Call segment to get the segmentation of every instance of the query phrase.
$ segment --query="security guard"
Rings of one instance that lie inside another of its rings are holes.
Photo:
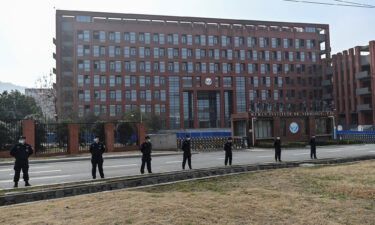
[[[274,143],[275,153],[275,160],[277,163],[277,161],[281,162],[281,142],[280,137],[277,137]]]
[[[17,188],[21,170],[23,174],[23,178],[25,182],[25,186],[31,186],[29,182],[29,173],[28,175],[29,165],[28,160],[29,156],[33,154],[33,150],[31,146],[25,142],[26,137],[24,136],[20,136],[19,139],[19,143],[16,144],[12,149],[10,153],[15,159],[15,163],[14,168],[15,172],[14,177],[14,187]]]
[[[142,160],[141,171],[140,169],[141,174],[144,174],[144,168],[146,163],[147,165],[147,169],[149,173],[152,173],[151,168],[151,157],[152,147],[151,140],[149,136],[146,136],[145,139],[146,140],[141,146],[141,151],[143,155],[142,156]]]
[[[316,152],[316,140],[315,136],[312,136],[311,140],[310,141],[310,145],[311,149],[310,154],[311,159],[317,159]]]
[[[91,158],[92,168],[92,175],[93,179],[96,179],[96,167],[98,166],[99,173],[102,179],[103,177],[104,179],[103,164],[103,158],[102,156],[105,151],[105,145],[101,142],[99,141],[99,137],[97,136],[95,136],[94,141],[95,142],[90,145],[90,152],[92,156]]]
[[[229,137],[227,141],[224,146],[225,156],[225,166],[227,166],[229,160],[229,165],[232,165],[232,137]]]
[[[185,169],[186,161],[188,161],[188,165],[190,169],[192,169],[191,162],[191,145],[190,136],[188,135],[186,135],[185,139],[182,144],[183,156],[182,168],[183,170]]]

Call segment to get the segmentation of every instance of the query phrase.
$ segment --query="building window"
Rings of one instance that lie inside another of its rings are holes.
[[[232,77],[223,77],[223,87],[232,87]]]

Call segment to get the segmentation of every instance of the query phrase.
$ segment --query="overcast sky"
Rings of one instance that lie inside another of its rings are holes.
[[[319,23],[330,24],[332,54],[355,46],[367,44],[369,40],[375,40],[375,9],[357,8],[293,3],[280,0],[181,0],[71,0],[13,0],[11,1],[2,1],[0,5],[0,81],[29,87],[33,87],[38,77],[48,73],[55,65],[52,55],[55,50],[52,40],[55,35],[55,9],[97,11],[127,13],[138,13],[164,15],[208,17],[220,18],[258,20]],[[356,0],[362,3],[375,4],[375,0]],[[323,2],[332,2],[332,0],[319,0]]]

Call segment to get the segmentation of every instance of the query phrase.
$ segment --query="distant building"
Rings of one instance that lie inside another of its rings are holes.
[[[53,89],[41,88],[26,88],[25,91],[25,96],[29,96],[34,98],[37,104],[42,110],[43,113],[46,118],[50,119],[54,119],[55,117],[55,94]]]
[[[107,120],[119,119],[126,112],[139,107],[143,113],[160,115],[163,128],[172,129],[213,128],[229,128],[232,113],[261,112],[317,112],[330,110],[323,105],[322,68],[327,68],[326,59],[330,59],[329,26],[325,24],[297,23],[222,19],[91,12],[56,10],[56,50],[57,112],[60,118],[73,114],[80,117],[93,113]]]
[[[326,93],[323,98],[329,104],[334,103],[335,109],[336,125],[341,125],[345,129],[355,129],[359,126],[365,129],[375,125],[375,47],[375,41],[370,41],[368,46],[358,46],[334,55],[332,58],[332,66],[326,70],[325,79],[322,84],[325,88]]]

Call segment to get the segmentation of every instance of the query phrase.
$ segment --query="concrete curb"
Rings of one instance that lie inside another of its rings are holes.
[[[11,192],[0,196],[0,206],[10,205],[43,200],[53,199],[100,192],[139,187],[173,182],[180,181],[186,181],[191,179],[204,178],[208,178],[214,176],[264,170],[300,167],[305,164],[325,165],[332,164],[336,164],[375,159],[375,155],[368,155],[366,156],[362,156],[346,158],[338,158],[314,160],[295,161],[279,163],[264,163],[248,165],[242,165],[226,167],[216,167],[203,169],[199,169],[175,172],[171,172],[155,174],[133,176],[111,179],[111,178],[100,181],[90,181],[84,184],[73,184],[70,186],[57,188],[51,187],[47,187],[43,190],[18,192]]]
[[[74,157],[64,158],[54,159],[34,160],[30,160],[29,163],[30,164],[49,163],[60,162],[85,161],[87,161],[91,160],[91,156],[87,156],[83,157]],[[127,155],[119,155],[107,156],[103,156],[104,160],[107,159],[114,159],[133,158],[141,158],[142,154],[131,154]],[[158,153],[152,154],[152,157],[169,156],[181,155],[184,153],[180,152],[178,153]],[[14,165],[14,161],[10,161],[12,162],[0,162],[0,166],[7,166]],[[194,154],[199,154],[197,153],[191,153]]]

